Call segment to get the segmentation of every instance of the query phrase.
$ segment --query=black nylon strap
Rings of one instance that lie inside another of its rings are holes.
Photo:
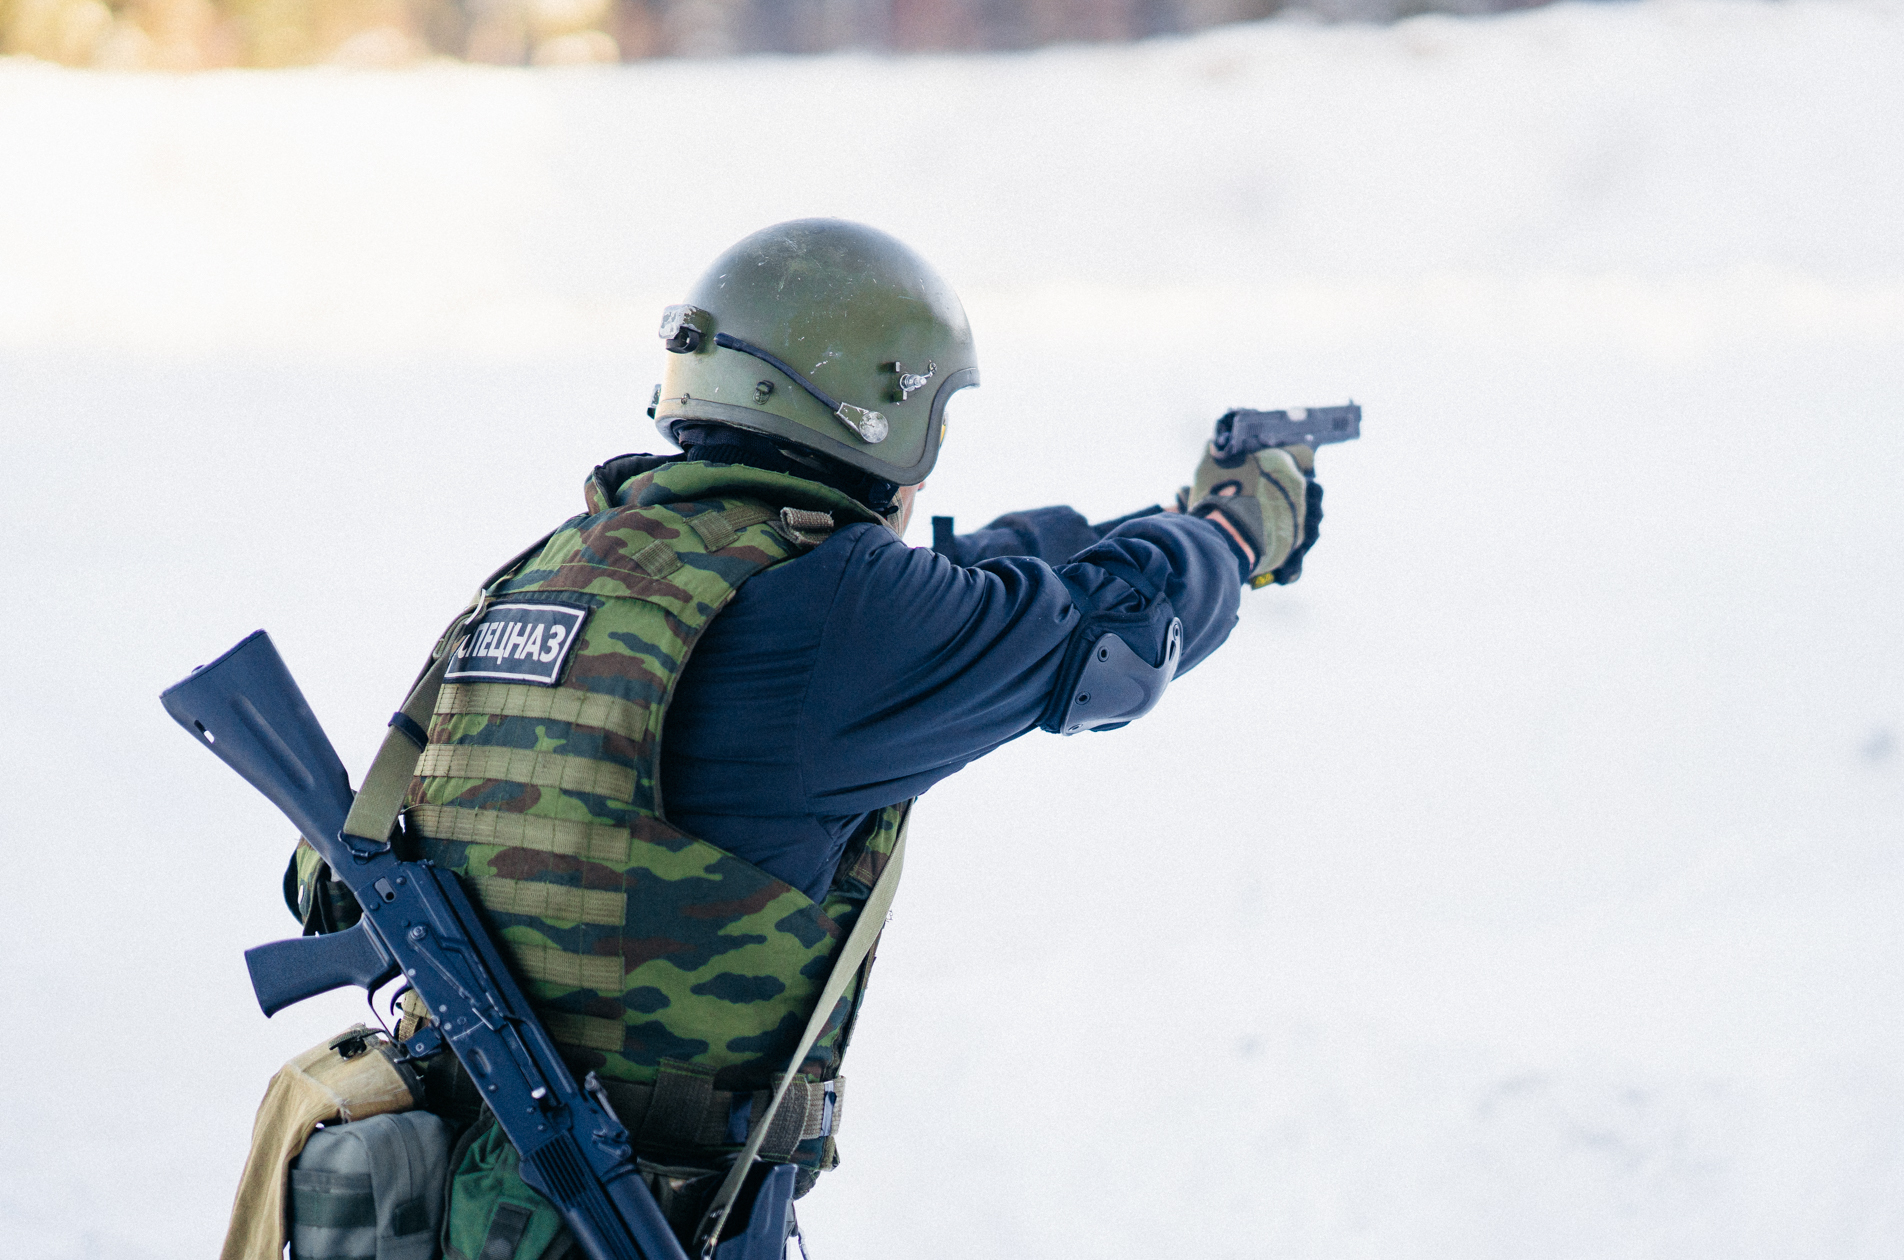
[[[315,1189],[293,1184],[291,1200],[291,1221],[294,1226],[309,1228],[340,1230],[374,1228],[377,1224],[376,1202],[370,1189],[347,1193]]]
[[[391,1223],[391,1233],[393,1237],[405,1237],[430,1231],[428,1204],[421,1198],[413,1198],[398,1206],[392,1214]]]
[[[477,1260],[515,1260],[516,1253],[532,1216],[530,1209],[513,1203],[504,1202],[498,1204],[494,1210],[488,1232]]]
[[[687,460],[735,464],[791,475],[836,489],[880,514],[890,512],[896,485],[811,451],[800,451],[797,458],[781,445],[763,436],[715,423],[681,420],[670,435],[683,447]]]
[[[403,712],[399,711],[393,714],[387,725],[400,731],[420,750],[428,745],[428,734],[422,726]]]

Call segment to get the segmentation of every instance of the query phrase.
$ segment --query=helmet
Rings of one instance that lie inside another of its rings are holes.
[[[666,308],[659,333],[670,353],[652,413],[662,434],[674,441],[676,426],[689,421],[712,422],[762,434],[810,450],[897,485],[916,484],[930,474],[944,435],[944,409],[953,392],[979,381],[973,342],[962,306],[950,287],[918,256],[889,234],[834,218],[785,222],[754,233],[724,253],[695,285],[686,304]]]

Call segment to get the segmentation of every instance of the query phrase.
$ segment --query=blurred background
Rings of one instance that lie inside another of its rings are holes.
[[[581,482],[603,457],[665,447],[642,412],[661,369],[657,317],[725,246],[769,222],[834,214],[890,230],[935,263],[968,305],[985,384],[960,396],[921,510],[973,527],[1006,510],[1064,501],[1101,520],[1171,495],[1225,407],[1363,403],[1364,439],[1321,452],[1329,518],[1300,585],[1248,595],[1232,640],[1128,731],[1015,742],[928,793],[853,1053],[843,1161],[800,1206],[815,1260],[1084,1255],[1509,1260],[1895,1260],[1904,1241],[1904,231],[1904,6],[1896,0],[1658,0],[1357,21],[1173,3],[383,8],[373,3],[6,0],[0,119],[1,759],[12,779],[0,837],[0,1255],[38,1260],[185,1260],[215,1253],[262,1086],[281,1062],[369,1014],[361,997],[334,993],[265,1021],[248,990],[241,950],[296,930],[277,891],[291,836],[272,808],[168,722],[157,692],[263,625],[357,774],[433,636],[492,565],[582,506]]]
[[[72,65],[124,69],[192,70],[231,66],[276,67],[328,62],[352,65],[398,65],[426,57],[448,57],[498,65],[598,63],[671,56],[710,57],[754,53],[813,53],[844,49],[920,52],[1022,49],[1066,41],[1116,42],[1266,17],[1286,8],[1329,19],[1385,20],[1425,11],[1481,13],[1526,7],[1541,0],[3,0],[0,4],[0,50]]]

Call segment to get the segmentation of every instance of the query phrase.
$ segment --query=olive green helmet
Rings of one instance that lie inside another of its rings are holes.
[[[766,435],[811,450],[898,485],[917,484],[931,471],[944,435],[944,409],[953,392],[979,381],[973,341],[962,306],[951,288],[918,256],[890,235],[862,225],[829,218],[781,223],[752,234],[724,253],[696,284],[686,304],[667,308],[660,332],[670,355],[652,412],[663,435],[674,441],[676,425],[689,421],[713,422]]]

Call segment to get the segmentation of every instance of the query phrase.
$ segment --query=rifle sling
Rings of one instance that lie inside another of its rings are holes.
[[[902,820],[891,856],[875,883],[835,961],[803,1033],[763,1113],[753,1124],[746,1141],[702,1218],[697,1239],[702,1260],[712,1256],[723,1227],[753,1163],[759,1155],[775,1115],[812,1046],[824,1032],[833,1009],[880,936],[903,866],[908,818]]]

